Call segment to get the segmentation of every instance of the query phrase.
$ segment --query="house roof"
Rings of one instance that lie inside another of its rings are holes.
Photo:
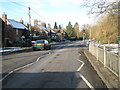
[[[41,25],[37,25],[39,28],[44,30],[46,34],[47,33],[49,32],[47,32],[45,27]]]
[[[50,29],[52,33],[55,33],[53,30],[48,27],[46,27],[46,29]]]
[[[13,28],[20,29],[24,29],[28,30],[28,28],[26,26],[19,22],[12,19],[7,19],[7,20],[11,25]]]

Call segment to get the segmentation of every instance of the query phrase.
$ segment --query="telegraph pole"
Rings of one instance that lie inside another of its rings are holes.
[[[29,20],[29,29],[31,33],[31,17],[30,12],[31,8],[29,7],[28,6],[28,10]]]
[[[28,6],[28,10],[29,22],[29,28],[28,26],[30,33],[30,44],[32,40],[32,36],[31,23],[31,17],[30,12],[31,8],[29,7]]]

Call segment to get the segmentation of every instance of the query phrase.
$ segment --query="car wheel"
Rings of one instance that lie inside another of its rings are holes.
[[[49,51],[51,48],[52,47],[49,47]]]
[[[44,47],[44,50],[46,50],[46,47]]]

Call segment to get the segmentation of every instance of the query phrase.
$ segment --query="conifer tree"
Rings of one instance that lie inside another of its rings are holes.
[[[54,29],[58,29],[57,22],[55,22]]]

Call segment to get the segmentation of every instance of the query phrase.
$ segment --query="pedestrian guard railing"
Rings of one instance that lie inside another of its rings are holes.
[[[110,52],[106,50],[106,46],[100,47],[97,43],[97,45],[93,43],[90,43],[89,46],[89,52],[97,58],[97,60],[98,60],[103,64],[105,68],[107,68],[113,73],[117,76],[118,76],[119,69],[118,62],[118,55]]]

